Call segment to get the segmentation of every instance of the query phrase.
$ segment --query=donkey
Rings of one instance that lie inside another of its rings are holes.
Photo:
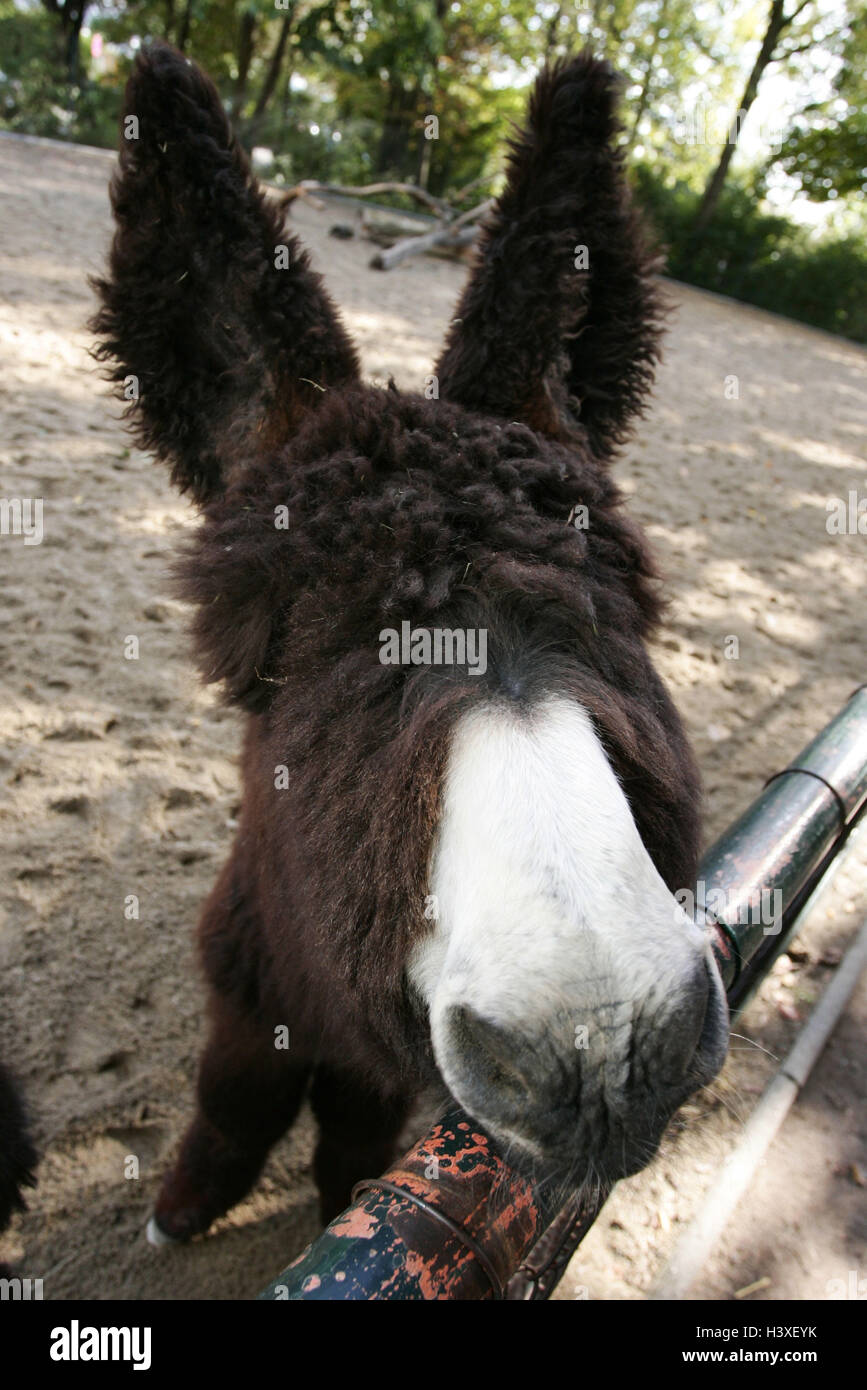
[[[186,1240],[245,1196],[308,1093],[320,1131],[313,1164],[324,1222],[344,1208],[355,1180],[383,1171],[418,1092],[434,1083],[465,1107],[522,1166],[551,1182],[612,1181],[645,1165],[676,1108],[720,1068],[728,1042],[726,1001],[706,937],[682,912],[673,893],[693,882],[699,841],[699,780],[682,725],[644,646],[663,612],[656,572],[642,532],[627,514],[609,466],[647,402],[664,319],[653,254],[630,202],[618,146],[617,77],[587,52],[544,69],[534,85],[525,129],[512,137],[506,186],[481,234],[477,257],[426,394],[364,384],[356,351],[307,255],[257,185],[209,78],[170,47],[157,43],[138,57],[127,88],[120,157],[110,190],[116,227],[94,327],[111,378],[139,384],[128,411],[139,442],[168,463],[174,482],[201,506],[201,525],[179,563],[179,592],[196,607],[191,629],[203,677],[248,714],[243,751],[243,806],[234,845],[204,908],[197,937],[210,1000],[210,1034],[199,1065],[196,1112],[155,1204],[151,1240]],[[385,649],[402,629],[466,636],[453,662],[387,660]],[[485,635],[486,669],[468,662],[471,634]]]

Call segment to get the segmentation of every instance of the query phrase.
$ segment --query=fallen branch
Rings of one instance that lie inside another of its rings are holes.
[[[364,236],[382,246],[389,247],[402,238],[411,238],[425,233],[429,228],[427,224],[421,224],[409,215],[389,210],[383,210],[376,206],[361,205],[358,210],[359,229]],[[435,225],[443,225],[440,221]]]
[[[451,227],[441,228],[433,232],[417,237],[406,238],[394,244],[391,248],[376,253],[369,262],[371,268],[387,270],[409,257],[438,248],[460,250],[473,243],[478,233],[478,226],[470,226],[457,230]]]
[[[410,221],[407,217],[401,227],[398,213],[373,217],[365,207],[361,215],[361,229],[367,237],[385,244],[384,249],[373,256],[370,262],[372,268],[387,270],[408,258],[432,250],[459,251],[472,244],[477,234],[479,222],[494,204],[494,199],[489,198],[460,214],[452,204],[431,194],[414,184],[395,182],[382,182],[365,185],[340,185],[309,179],[275,195],[280,206],[286,208],[298,197],[304,198],[320,211],[326,206],[315,194],[319,193],[358,198],[392,193],[410,196],[438,214],[436,224],[430,231],[401,235]],[[458,191],[457,198],[463,197],[480,179]]]
[[[387,270],[412,256],[438,248],[458,251],[472,244],[478,235],[480,221],[493,206],[495,200],[488,199],[448,223],[439,226],[429,233],[405,238],[397,242],[390,248],[375,254],[369,263],[371,268]]]
[[[395,182],[384,182],[361,186],[347,186],[320,182],[316,180],[304,180],[298,187],[303,190],[355,197],[373,196],[390,193],[401,194],[411,197],[443,216],[454,216],[453,210],[448,202],[436,197],[414,184]]]
[[[283,189],[271,184],[265,185],[277,206],[283,210],[288,209],[295,200],[300,198],[306,201],[317,211],[326,211],[326,203],[314,196],[308,187],[303,183],[288,189]]]

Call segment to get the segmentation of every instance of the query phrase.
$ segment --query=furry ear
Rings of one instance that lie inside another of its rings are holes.
[[[91,323],[101,342],[96,357],[114,362],[109,375],[132,397],[128,412],[140,443],[171,463],[173,481],[200,501],[221,492],[239,461],[287,438],[325,390],[358,378],[356,352],[321,282],[295,238],[284,233],[282,213],[266,201],[233,134],[215,87],[201,71],[168,45],[156,43],[139,55],[126,89],[119,164],[110,189],[116,225],[107,278],[93,282],[103,304]]]
[[[626,184],[616,111],[619,82],[611,66],[586,52],[542,70],[531,98],[526,128],[511,140],[507,185],[481,233],[477,263],[460,301],[436,371],[441,395],[469,407],[518,419],[557,439],[587,438],[596,453],[607,455],[627,438],[633,417],[642,411],[658,359],[663,304],[653,277],[659,258],[648,248]]]

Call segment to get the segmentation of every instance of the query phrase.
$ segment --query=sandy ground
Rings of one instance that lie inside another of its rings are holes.
[[[3,576],[0,936],[0,1051],[24,1079],[35,1110],[43,1161],[31,1208],[0,1243],[21,1274],[44,1278],[45,1298],[250,1298],[316,1231],[307,1119],[277,1148],[254,1195],[192,1247],[156,1254],[142,1239],[149,1204],[188,1114],[203,1003],[190,948],[197,910],[227,849],[237,805],[238,721],[198,687],[188,658],[183,608],[168,598],[168,560],[193,515],[146,456],[129,448],[114,405],[87,354],[88,274],[100,266],[109,231],[106,183],[111,158],[100,152],[4,138],[0,140],[0,353],[2,357],[0,497],[44,497],[44,541],[31,547],[15,536],[0,537]],[[865,351],[796,324],[675,286],[677,311],[651,417],[621,467],[635,513],[647,524],[668,575],[674,605],[657,657],[692,733],[706,781],[708,837],[717,834],[865,678],[864,615],[867,539],[826,534],[826,500],[865,488]],[[866,1271],[864,1194],[867,983],[862,986],[756,1185],[694,1291],[698,1298],[727,1298],[756,1279],[768,1281],[751,1297],[824,1298],[828,1280]],[[738,1026],[739,1038],[722,1077],[679,1116],[651,1170],[619,1188],[561,1284],[558,1297],[637,1298],[646,1292],[766,1081],[782,1056],[867,904],[863,863],[810,932],[797,959],[785,958]],[[343,308],[371,376],[416,388],[428,370],[465,272],[452,262],[411,262],[385,276],[366,269],[369,246],[327,238],[332,215],[301,207],[294,219]],[[140,659],[123,659],[128,635],[139,637]],[[139,919],[125,918],[125,901],[135,894]],[[731,636],[740,640],[736,661],[723,655]],[[739,398],[725,394],[730,376],[739,378]]]

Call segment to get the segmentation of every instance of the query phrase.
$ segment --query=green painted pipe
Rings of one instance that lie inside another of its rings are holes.
[[[784,770],[774,775],[756,800],[704,855],[697,874],[696,917],[719,926],[721,937],[716,954],[731,1007],[736,1011],[783,947],[805,899],[838,851],[867,801],[867,687],[860,687],[837,715]]]
[[[457,1109],[446,1114],[385,1177],[359,1184],[352,1205],[260,1295],[268,1300],[539,1300],[549,1296],[608,1195],[605,1191],[593,1202],[576,1194],[558,1213],[549,1209],[550,1196],[505,1163],[491,1140],[469,1116]],[[802,906],[836,855],[867,804],[867,687],[861,687],[825,729],[780,773],[771,778],[762,793],[701,859],[695,902],[696,918],[714,929],[716,954],[732,1009],[737,1009],[796,929]]]

